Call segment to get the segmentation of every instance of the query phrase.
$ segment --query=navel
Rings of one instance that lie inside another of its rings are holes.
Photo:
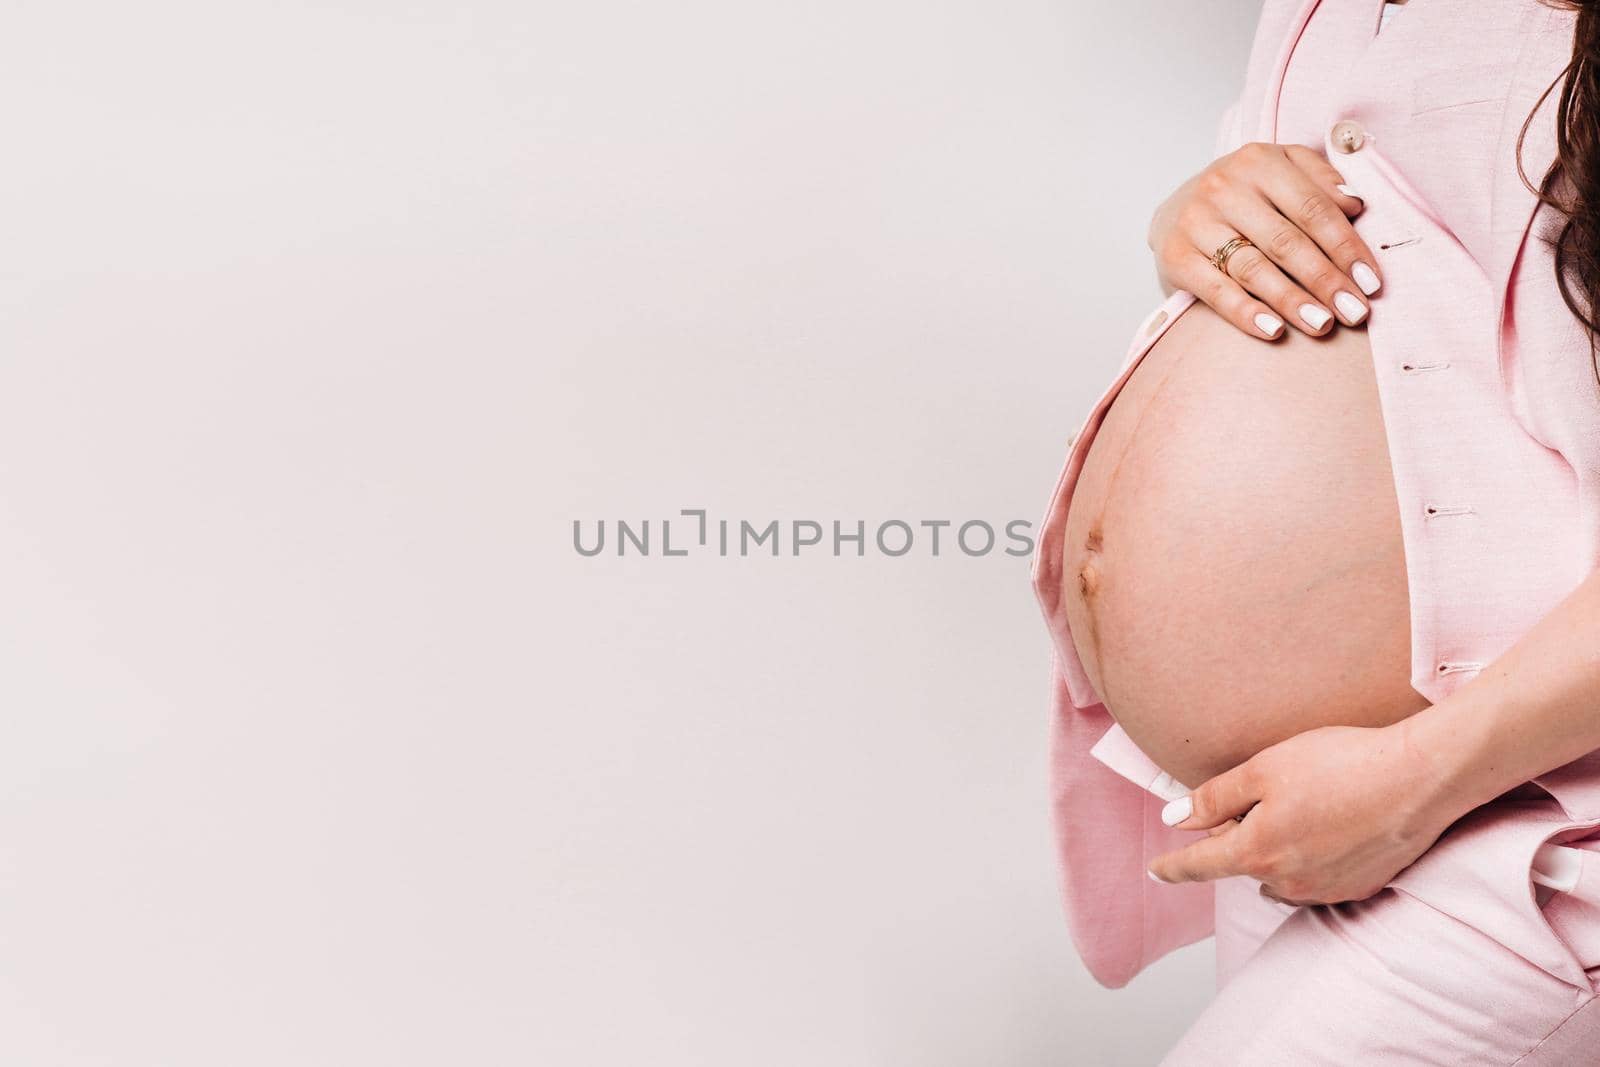
[[[1078,573],[1079,592],[1085,602],[1092,601],[1098,592],[1100,580],[1100,571],[1093,561],[1082,564]]]

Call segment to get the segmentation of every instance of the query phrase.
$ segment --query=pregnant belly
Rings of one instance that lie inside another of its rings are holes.
[[[1367,334],[1342,328],[1319,340],[1295,332],[1275,345],[1246,336],[1198,302],[1172,324],[1126,380],[1091,444],[1067,513],[1061,570],[1066,618],[1083,667],[1115,719],[1150,757],[1190,787],[1280,740],[1320,725],[1388,725],[1428,704],[1410,685],[1409,601],[1398,511]]]

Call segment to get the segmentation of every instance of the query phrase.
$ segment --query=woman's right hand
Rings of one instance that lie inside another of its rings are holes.
[[[1256,337],[1277,338],[1286,322],[1315,337],[1330,331],[1334,316],[1351,327],[1364,321],[1369,309],[1366,298],[1381,287],[1375,258],[1348,219],[1362,211],[1362,202],[1321,154],[1303,146],[1254,142],[1221,157],[1177,189],[1156,211],[1147,235],[1164,287],[1189,291],[1238,328]],[[1210,262],[1214,251],[1238,234],[1254,244],[1237,249],[1228,260],[1226,275]]]

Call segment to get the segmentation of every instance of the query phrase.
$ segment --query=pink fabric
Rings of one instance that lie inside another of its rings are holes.
[[[1517,176],[1514,147],[1524,119],[1570,58],[1574,14],[1533,0],[1474,0],[1413,4],[1374,41],[1378,4],[1266,0],[1241,95],[1222,120],[1218,154],[1251,140],[1301,142],[1323,151],[1367,203],[1355,226],[1379,257],[1386,284],[1369,329],[1398,495],[1410,587],[1414,689],[1436,702],[1493,660],[1590,573],[1600,558],[1600,408],[1590,381],[1588,341],[1560,299],[1549,249],[1536,238],[1549,216]],[[1154,310],[1073,439],[1042,528],[1032,579],[1054,644],[1051,780],[1064,901],[1073,939],[1092,974],[1106,986],[1121,986],[1156,958],[1214,932],[1218,897],[1210,885],[1161,886],[1144,876],[1148,859],[1194,838],[1161,825],[1151,785],[1160,773],[1117,729],[1077,657],[1059,598],[1062,527],[1083,459],[1108,407],[1139,360],[1195,298],[1179,290]],[[1541,841],[1600,825],[1600,758],[1591,757],[1536,779],[1548,801],[1496,807],[1494,819],[1465,822],[1397,880],[1370,915],[1415,915],[1419,906],[1481,936],[1580,998],[1594,995],[1586,965],[1600,908],[1562,904],[1559,934],[1532,895],[1528,864]],[[1537,181],[1554,157],[1554,96],[1528,126],[1522,169]],[[1360,122],[1368,143],[1350,155],[1335,150],[1328,131],[1341,118]],[[1281,936],[1307,952],[1324,920],[1296,916]],[[1235,936],[1228,953],[1242,977],[1253,966]],[[1271,929],[1260,914],[1229,931]]]
[[[1507,1065],[1563,1067],[1595,1063],[1600,1056],[1600,1000],[1562,981],[1473,926],[1392,888],[1354,904],[1297,909],[1248,960],[1161,1063],[1166,1067],[1343,1067],[1350,1065]]]
[[[1239,877],[1218,882],[1218,945],[1220,993],[1162,1062],[1165,1067],[1295,1067],[1420,1064],[1452,1067],[1487,1064],[1560,1067],[1600,1061],[1600,998],[1551,972],[1551,953],[1565,957],[1586,975],[1600,965],[1600,835],[1593,829],[1572,830],[1566,813],[1550,795],[1531,787],[1478,810],[1453,827],[1439,846],[1368,901],[1323,908],[1289,908],[1260,898],[1255,881]],[[1466,853],[1528,854],[1548,837],[1576,846],[1586,863],[1573,892],[1534,894],[1515,863],[1489,868],[1459,860]],[[1546,931],[1539,945],[1506,944],[1507,916],[1521,914]],[[1464,912],[1434,906],[1440,887],[1478,904]]]

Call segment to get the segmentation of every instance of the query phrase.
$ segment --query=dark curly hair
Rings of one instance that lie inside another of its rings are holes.
[[[1525,121],[1517,142],[1517,166],[1523,181],[1544,202],[1560,210],[1565,217],[1556,235],[1549,239],[1553,247],[1558,286],[1566,306],[1587,326],[1596,382],[1600,386],[1600,352],[1595,341],[1600,332],[1597,310],[1600,306],[1600,0],[1544,0],[1551,6],[1576,11],[1572,59],[1563,72],[1543,93],[1532,111],[1536,113],[1559,83],[1561,90],[1556,113],[1556,158],[1536,190],[1529,181],[1520,164],[1522,143],[1533,114]]]

